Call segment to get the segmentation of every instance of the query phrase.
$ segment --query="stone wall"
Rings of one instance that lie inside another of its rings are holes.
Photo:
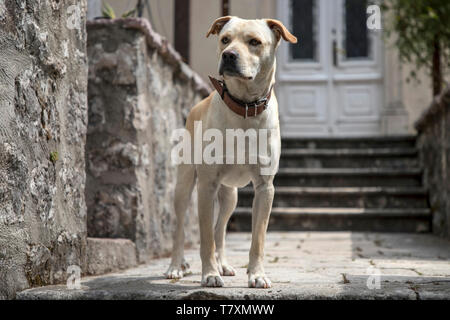
[[[168,254],[172,246],[172,231],[175,225],[175,217],[173,207],[173,196],[176,179],[176,168],[171,165],[170,156],[172,145],[170,138],[173,129],[183,127],[188,112],[194,104],[208,94],[209,89],[200,78],[188,68],[166,40],[153,31],[147,20],[133,19],[97,20],[88,23],[88,37],[89,75],[88,85],[89,119],[86,152],[87,177],[86,196],[88,211],[88,233],[90,237],[127,238],[135,242],[139,262],[148,261],[151,257]],[[186,242],[197,242],[197,216],[194,204],[189,210],[186,222]]]
[[[450,238],[450,87],[447,87],[440,96],[436,97],[428,109],[422,115],[415,125],[419,134],[417,143],[420,153],[421,163],[424,169],[424,181],[426,186],[429,190],[429,199],[433,217],[432,224],[433,233]]]
[[[87,76],[85,16],[86,2],[77,0],[58,1],[52,0],[30,1],[7,0],[0,2],[0,298],[13,298],[16,291],[33,286],[65,281],[67,277],[66,270],[69,265],[76,265],[85,268],[86,229],[86,211],[84,195],[85,173],[84,154],[87,120],[86,83]]]

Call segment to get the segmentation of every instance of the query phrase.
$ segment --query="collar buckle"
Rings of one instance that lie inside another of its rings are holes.
[[[264,98],[259,101],[263,103],[263,107],[265,111],[266,110],[268,106],[268,101],[267,97]]]

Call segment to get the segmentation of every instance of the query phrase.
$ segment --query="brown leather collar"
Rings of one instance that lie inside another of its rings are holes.
[[[250,117],[255,117],[261,113],[267,108],[271,96],[272,88],[271,86],[268,94],[264,97],[254,102],[246,103],[235,98],[230,95],[224,82],[209,76],[209,78],[214,87],[217,91],[226,105],[234,112],[239,115],[245,118]]]

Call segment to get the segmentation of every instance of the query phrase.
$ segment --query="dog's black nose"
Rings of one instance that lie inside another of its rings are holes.
[[[239,54],[235,51],[229,50],[231,51],[224,51],[222,57],[224,62],[235,62],[238,58]]]

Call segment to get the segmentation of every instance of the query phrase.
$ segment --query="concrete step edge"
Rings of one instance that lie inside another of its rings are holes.
[[[335,195],[360,194],[377,194],[400,195],[420,195],[427,196],[427,189],[423,187],[301,187],[279,186],[275,186],[275,194],[282,194],[307,195],[309,194],[314,195],[332,194]],[[252,187],[246,187],[239,190],[239,194],[246,195],[253,195],[254,191]]]
[[[307,176],[328,175],[335,175],[358,176],[362,175],[377,176],[414,176],[419,175],[423,172],[421,168],[409,168],[405,169],[387,168],[280,168],[277,173],[277,175],[303,175]]]
[[[296,157],[300,156],[307,157],[337,157],[342,156],[355,157],[359,156],[374,157],[393,157],[404,156],[415,157],[418,153],[417,149],[413,148],[335,148],[337,149],[325,148],[312,149],[304,148],[283,148],[281,152],[281,157]]]
[[[329,215],[338,216],[355,216],[368,217],[372,216],[379,217],[423,217],[429,217],[431,214],[429,208],[403,208],[399,209],[395,208],[353,208],[307,208],[285,207],[273,207],[270,215],[279,216],[331,216]],[[251,207],[237,207],[234,213],[238,215],[251,215]]]
[[[394,136],[371,136],[349,137],[321,137],[309,138],[287,137],[283,137],[282,141],[283,140],[288,141],[298,141],[302,142],[319,141],[334,141],[332,142],[338,141],[349,142],[347,141],[369,142],[373,141],[378,142],[387,142],[391,141],[395,142],[402,141],[406,141],[411,142],[416,140],[416,135],[396,135]]]

